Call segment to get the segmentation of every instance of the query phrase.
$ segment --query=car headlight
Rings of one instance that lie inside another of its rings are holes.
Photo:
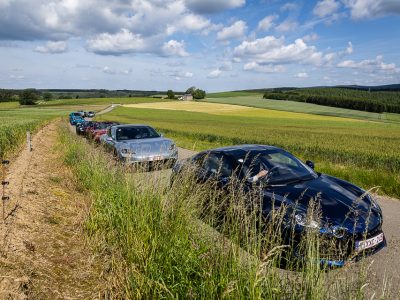
[[[376,200],[372,195],[368,193],[366,197],[370,200],[372,207],[377,210],[380,211],[380,208]]]
[[[314,229],[319,229],[320,227],[317,221],[314,220],[310,218],[306,218],[308,217],[306,215],[302,213],[299,213],[295,215],[295,220],[297,225],[299,225],[303,227],[306,227]]]
[[[348,230],[343,227],[339,226],[332,226],[331,229],[331,231],[334,237],[341,239],[342,238],[346,235],[347,231]]]
[[[176,149],[176,145],[174,144],[170,144],[169,146],[169,150],[172,151]]]
[[[120,152],[122,154],[127,154],[125,155],[134,154],[136,153],[130,149],[121,149]]]

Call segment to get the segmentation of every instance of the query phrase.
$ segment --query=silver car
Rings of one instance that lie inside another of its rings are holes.
[[[164,137],[158,133],[151,127],[147,125],[135,124],[130,124],[126,125],[119,125],[110,127],[107,132],[107,136],[101,138],[101,139],[105,146],[115,154],[118,158],[121,161],[128,164],[139,163],[157,163],[166,163],[173,165],[176,161],[178,157],[178,151],[174,142],[170,139]]]

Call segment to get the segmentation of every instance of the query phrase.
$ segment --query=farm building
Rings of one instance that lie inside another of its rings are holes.
[[[193,98],[192,94],[186,94],[182,95],[180,98],[179,96],[179,100],[186,101],[192,101],[193,99]]]

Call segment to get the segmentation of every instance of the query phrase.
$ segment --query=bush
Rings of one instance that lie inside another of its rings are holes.
[[[35,89],[26,89],[25,91],[24,89],[20,95],[19,103],[22,105],[35,105],[37,100],[38,100],[38,95]]]

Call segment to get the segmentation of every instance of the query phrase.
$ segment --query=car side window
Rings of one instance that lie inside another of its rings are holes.
[[[228,158],[222,154],[216,153],[212,153],[207,155],[206,155],[204,159],[202,164],[202,168],[207,172],[211,174],[217,174],[220,176],[225,177],[229,177],[232,175],[233,169],[231,164]]]

